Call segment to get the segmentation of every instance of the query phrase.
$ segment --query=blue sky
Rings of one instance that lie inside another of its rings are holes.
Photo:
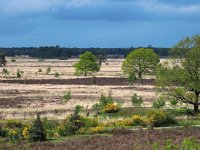
[[[200,33],[200,0],[0,0],[0,47],[52,46],[55,45],[59,45],[63,47],[130,47],[147,46],[150,44],[156,47],[171,47],[184,37]]]

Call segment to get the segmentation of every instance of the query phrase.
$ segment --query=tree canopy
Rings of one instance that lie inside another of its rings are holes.
[[[76,73],[74,74],[79,75],[85,74],[83,75],[86,76],[87,76],[88,73],[91,73],[96,72],[100,70],[100,67],[97,61],[96,57],[93,53],[89,52],[85,52],[84,54],[80,55],[80,57],[79,61],[75,64],[74,63],[75,70],[76,68]]]
[[[198,108],[200,104],[199,100],[200,100],[199,96],[200,94],[200,37],[199,35],[195,35],[192,37],[187,37],[182,40],[176,45],[172,48],[171,52],[172,56],[169,60],[170,61],[166,62],[159,67],[157,73],[157,84],[159,88],[163,93],[165,95],[169,98],[174,98],[183,103],[190,104],[194,106],[194,111],[197,112],[199,108]]]
[[[137,74],[137,77],[141,79],[144,74],[151,74],[155,69],[160,60],[159,61],[159,56],[151,49],[144,48],[140,48],[133,51],[129,54],[128,55],[123,63],[122,68],[125,74],[129,75],[133,73]]]

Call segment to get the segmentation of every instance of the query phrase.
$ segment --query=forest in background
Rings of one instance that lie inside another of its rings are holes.
[[[96,55],[103,55],[109,57],[113,57],[117,58],[122,56],[124,57],[133,50],[138,48],[131,47],[129,48],[67,48],[56,46],[46,46],[44,47],[25,47],[13,48],[0,48],[0,52],[6,53],[5,54],[6,56],[10,56],[23,55],[27,55],[31,57],[40,58],[55,58],[64,59],[68,58],[77,57],[87,51],[89,51],[95,54]],[[169,54],[169,48],[157,48],[150,46],[146,47],[148,48],[152,48],[160,57],[167,57]]]

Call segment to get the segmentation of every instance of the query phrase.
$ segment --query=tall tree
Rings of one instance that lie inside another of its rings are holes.
[[[122,68],[125,74],[129,75],[134,73],[135,74],[136,74],[138,78],[143,78],[141,77],[145,74],[152,74],[155,69],[160,60],[159,61],[159,56],[151,49],[140,48],[133,51],[129,54],[128,55],[123,63]]]
[[[4,53],[0,53],[0,66],[5,66],[7,62],[5,56],[5,54]]]
[[[194,35],[194,36],[190,38],[190,37],[185,38],[178,43],[178,44],[173,47],[171,51],[172,57],[169,61],[170,62],[166,62],[159,67],[157,73],[157,84],[161,92],[169,98],[174,98],[180,102],[188,104],[193,105],[195,113],[196,112],[198,112],[200,103],[200,36],[198,35]]]
[[[84,54],[80,55],[80,57],[79,61],[75,64],[74,65],[74,66],[76,70],[75,74],[80,75],[84,74],[84,76],[87,76],[88,73],[92,73],[97,72],[100,70],[100,67],[98,63],[95,55],[91,52],[85,52]]]

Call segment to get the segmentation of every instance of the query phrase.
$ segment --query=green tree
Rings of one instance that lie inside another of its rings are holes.
[[[148,74],[153,73],[156,67],[159,62],[159,56],[151,49],[140,48],[133,51],[129,54],[128,55],[123,63],[122,68],[125,74],[129,75],[134,73],[135,74],[136,74],[138,78],[143,78],[141,77],[145,74]]]
[[[0,67],[3,66],[5,66],[7,62],[5,56],[5,54],[4,53],[0,53]]]
[[[43,124],[40,118],[40,114],[38,113],[37,112],[37,117],[34,121],[29,131],[29,141],[34,142],[38,141],[42,142],[40,141],[45,141],[46,139],[46,132],[43,126]]]
[[[173,47],[171,51],[172,57],[169,61],[164,63],[158,67],[157,74],[157,84],[159,88],[158,89],[166,96],[170,99],[174,98],[180,102],[188,104],[193,105],[195,113],[196,112],[198,112],[200,103],[199,101],[200,99],[200,45],[200,36],[198,35],[194,35],[194,36],[190,38],[190,37],[185,38],[178,43],[178,44]]]
[[[84,54],[80,55],[80,59],[75,65],[74,63],[75,70],[76,68],[76,73],[77,75],[81,75],[84,74],[84,76],[87,76],[87,73],[91,73],[96,72],[100,70],[100,67],[98,63],[95,55],[90,52],[85,52]]]

